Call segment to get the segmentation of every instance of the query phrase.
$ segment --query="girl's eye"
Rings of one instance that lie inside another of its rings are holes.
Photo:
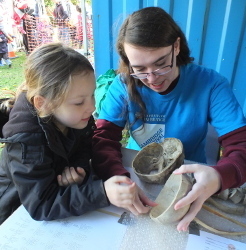
[[[79,106],[83,105],[83,102],[79,103],[77,103],[74,105]]]

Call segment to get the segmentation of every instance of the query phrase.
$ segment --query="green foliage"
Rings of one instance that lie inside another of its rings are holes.
[[[54,6],[54,2],[51,0],[44,0],[45,6],[46,7],[50,7]],[[76,4],[80,5],[80,0],[71,0],[71,3],[75,5],[78,5]],[[91,0],[86,0],[87,3],[91,5]]]
[[[122,140],[121,141],[122,147],[126,147],[128,143],[128,141],[130,137],[130,135],[129,130],[125,129],[122,131]]]
[[[80,5],[81,1],[79,0],[71,0],[71,4],[72,3],[75,5]],[[91,0],[85,0],[86,3],[90,5],[91,5]]]
[[[52,7],[54,4],[55,3],[51,0],[44,0],[45,7]]]
[[[71,3],[74,5],[79,5],[80,3],[79,2],[81,1],[77,0],[71,0]]]

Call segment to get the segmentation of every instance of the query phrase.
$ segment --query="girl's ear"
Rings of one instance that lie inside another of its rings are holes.
[[[34,107],[39,111],[43,110],[45,107],[45,102],[46,104],[45,100],[46,102],[45,98],[39,95],[35,95],[37,96],[34,96],[33,103]]]

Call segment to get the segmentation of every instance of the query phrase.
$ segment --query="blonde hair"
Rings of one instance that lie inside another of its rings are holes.
[[[36,49],[29,55],[25,64],[25,81],[18,90],[18,94],[21,92],[26,92],[26,96],[28,101],[33,105],[33,98],[38,95],[44,97],[46,101],[46,105],[44,109],[36,111],[40,117],[46,117],[52,115],[53,111],[61,104],[66,97],[71,81],[72,75],[80,73],[87,74],[94,71],[93,68],[88,59],[75,50],[60,43],[50,43],[41,46]]]

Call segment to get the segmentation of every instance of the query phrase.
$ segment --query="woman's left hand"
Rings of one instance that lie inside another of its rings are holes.
[[[177,231],[187,231],[188,227],[190,223],[195,217],[202,207],[203,204],[208,198],[219,190],[221,186],[221,182],[219,173],[214,169],[208,166],[199,164],[186,164],[188,165],[183,165],[178,169],[173,172],[174,174],[193,173],[195,178],[196,182],[193,186],[191,191],[183,198],[174,205],[174,209],[177,210],[187,205],[191,204],[188,212],[177,225]]]

